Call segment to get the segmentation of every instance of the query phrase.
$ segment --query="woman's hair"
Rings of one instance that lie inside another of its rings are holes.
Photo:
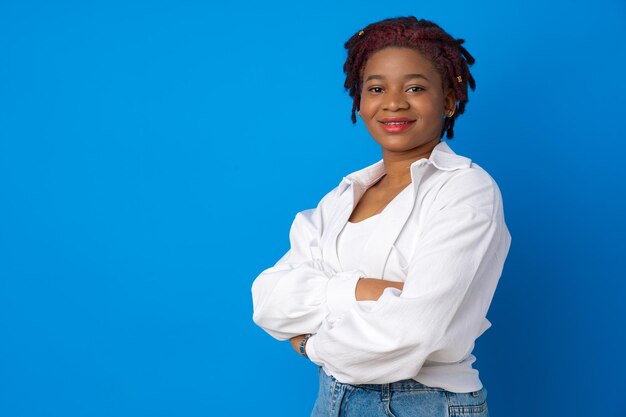
[[[455,119],[464,112],[465,105],[468,101],[468,84],[475,91],[475,82],[467,66],[472,64],[476,61],[462,45],[465,39],[455,39],[435,23],[411,16],[386,19],[369,25],[352,36],[344,45],[347,50],[348,55],[343,68],[346,75],[344,87],[349,91],[349,95],[353,98],[352,122],[356,123],[356,113],[360,108],[362,73],[368,58],[376,51],[390,46],[414,48],[431,60],[439,73],[443,82],[443,88],[453,87],[459,104],[453,116],[445,118],[440,138],[447,132],[446,138],[452,139],[454,135],[453,130]]]

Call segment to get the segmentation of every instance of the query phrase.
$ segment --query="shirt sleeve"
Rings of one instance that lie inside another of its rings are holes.
[[[306,346],[307,354],[314,363],[323,366],[341,382],[354,384],[371,383],[388,383],[413,377],[418,374],[426,359],[446,363],[460,362],[472,351],[475,339],[479,336],[510,245],[510,236],[504,222],[499,191],[494,182],[461,181],[441,192],[434,212],[428,216],[427,225],[417,238],[415,251],[410,261],[403,289],[387,288],[376,302],[358,303],[336,323],[325,322],[316,334],[309,339]]]
[[[297,214],[290,229],[290,248],[275,265],[261,272],[252,285],[253,321],[273,337],[279,340],[285,340],[298,335],[317,332],[323,320],[329,315],[340,316],[357,303],[355,293],[357,280],[365,274],[361,270],[334,271],[322,258],[320,241],[323,225],[324,214],[331,209],[336,188],[326,195],[315,208],[302,211]]]

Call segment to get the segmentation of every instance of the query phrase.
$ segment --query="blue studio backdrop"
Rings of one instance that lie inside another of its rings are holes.
[[[380,150],[361,123],[350,123],[351,101],[343,89],[344,42],[366,24],[388,17],[411,15],[435,21],[464,44],[477,61],[471,69],[477,85],[448,145],[485,168],[499,183],[513,244],[488,316],[493,325],[477,342],[474,352],[493,416],[626,416],[624,401],[624,275],[625,192],[623,119],[626,7],[623,1],[413,2],[251,2],[31,1],[3,0],[0,4],[0,417],[208,416],[308,416],[317,393],[316,366],[296,354],[287,343],[274,340],[252,323],[251,281],[275,262],[288,250],[288,231],[296,212],[312,207],[348,173],[379,160]]]

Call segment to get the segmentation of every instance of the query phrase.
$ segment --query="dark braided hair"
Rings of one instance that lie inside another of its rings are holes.
[[[470,72],[468,65],[474,64],[475,60],[462,45],[465,39],[455,39],[435,23],[411,16],[386,19],[369,25],[352,36],[344,45],[348,52],[348,56],[343,67],[346,77],[344,86],[353,99],[352,122],[356,124],[356,113],[360,108],[362,81],[362,72],[369,57],[375,52],[381,49],[392,46],[413,48],[430,59],[439,73],[443,82],[443,89],[453,86],[459,105],[451,118],[446,115],[440,138],[447,132],[446,138],[452,139],[454,135],[453,129],[455,120],[460,114],[464,113],[465,105],[468,101],[468,82],[471,89],[475,91],[475,81]]]

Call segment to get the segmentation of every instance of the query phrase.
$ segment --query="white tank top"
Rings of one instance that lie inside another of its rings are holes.
[[[356,223],[352,223],[348,221],[338,236],[337,248],[339,261],[343,270],[362,269],[361,264],[364,249],[372,234],[375,229],[382,214],[382,212]]]
[[[337,246],[337,253],[342,270],[358,269],[364,271],[361,262],[363,258],[364,249],[380,221],[385,221],[384,217],[388,213],[388,208],[397,203],[401,194],[406,193],[411,187],[411,183],[402,190],[384,207],[382,211],[359,222],[355,223],[347,222],[338,237]]]

